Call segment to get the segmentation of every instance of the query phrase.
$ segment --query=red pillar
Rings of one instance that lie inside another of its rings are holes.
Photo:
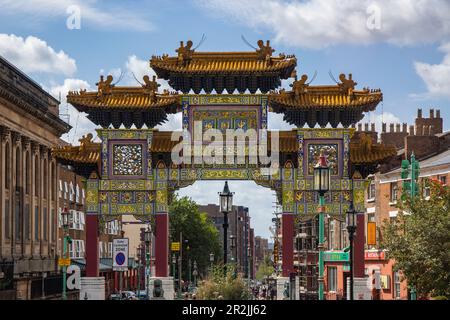
[[[283,213],[282,218],[282,273],[283,277],[289,277],[290,273],[294,272],[293,259],[293,253],[294,245],[293,241],[294,235],[294,215],[291,213]]]
[[[353,254],[354,262],[354,277],[360,278],[364,278],[365,264],[364,256],[365,238],[365,223],[364,214],[357,214],[357,227],[354,239],[354,256]]]
[[[155,256],[155,277],[168,277],[169,273],[168,266],[168,234],[169,220],[168,213],[156,213],[156,219]]]
[[[99,259],[98,236],[98,216],[95,214],[87,214],[86,217],[86,277],[99,277]]]

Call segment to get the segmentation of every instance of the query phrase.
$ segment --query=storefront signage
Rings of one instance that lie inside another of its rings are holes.
[[[367,250],[365,252],[365,260],[385,260],[385,252],[380,250],[373,251]]]

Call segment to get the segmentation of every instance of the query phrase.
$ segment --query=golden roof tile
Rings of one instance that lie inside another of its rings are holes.
[[[353,81],[351,73],[348,79],[343,73],[338,78],[342,81],[334,85],[330,85],[312,86],[306,82],[307,76],[303,75],[301,80],[297,80],[291,85],[293,89],[290,91],[281,90],[277,92],[271,92],[269,95],[269,103],[274,109],[283,108],[300,109],[323,108],[339,108],[356,107],[361,108],[365,112],[374,110],[377,104],[382,101],[383,97],[381,90],[378,89],[372,90],[365,88],[361,90],[355,90],[356,82]]]
[[[156,81],[155,75],[152,82],[148,76],[144,76],[144,83],[139,87],[123,86],[119,87],[112,84],[112,76],[109,75],[105,81],[102,75],[100,80],[97,84],[98,90],[90,93],[85,90],[75,91],[70,91],[67,96],[67,101],[76,107],[80,111],[86,111],[90,109],[144,109],[174,107],[178,107],[180,103],[180,99],[177,93],[169,93],[166,89],[162,94],[158,93],[158,87],[160,86]]]

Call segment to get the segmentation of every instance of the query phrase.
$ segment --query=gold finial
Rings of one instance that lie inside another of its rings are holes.
[[[113,77],[112,75],[108,75],[106,80],[104,80],[104,76],[102,74],[100,77],[100,81],[96,83],[96,84],[98,88],[98,95],[100,96],[104,94],[108,94],[111,93],[112,87],[115,85],[112,85]]]
[[[146,92],[148,92],[153,102],[154,101],[156,100],[156,93],[158,93],[158,87],[162,86],[161,85],[157,83],[155,74],[153,77],[153,80],[150,80],[149,76],[147,75],[146,74],[143,78],[144,84],[142,86]]]
[[[258,40],[257,44],[259,48],[260,49],[256,49],[256,50],[258,54],[258,58],[262,60],[267,60],[271,57],[273,52],[275,51],[270,45],[270,41],[268,40],[266,41],[266,45],[264,45],[264,41],[262,40]]]
[[[180,46],[176,51],[178,54],[178,60],[181,64],[182,63],[186,62],[192,59],[192,55],[194,51],[194,49],[192,49],[193,43],[191,40],[188,40],[185,47],[183,41],[180,41]]]
[[[92,144],[93,142],[93,135],[90,133],[86,134],[88,135],[83,136],[78,140],[80,143],[80,151],[82,152],[86,150],[87,146]]]
[[[338,84],[342,91],[346,92],[349,96],[350,95],[352,94],[354,89],[357,84],[357,82],[353,81],[351,72],[349,75],[349,77],[347,80],[345,73],[344,75],[343,73],[339,75],[339,80],[342,82]]]
[[[299,80],[294,81],[292,85],[293,90],[295,93],[296,98],[298,98],[300,95],[301,94],[306,92],[309,85],[306,82],[308,78],[309,77],[305,74],[304,73],[301,77],[301,79]]]

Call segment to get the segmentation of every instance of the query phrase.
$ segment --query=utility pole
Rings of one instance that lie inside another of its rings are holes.
[[[180,232],[180,250],[178,260],[178,275],[179,279],[178,284],[178,298],[181,298],[181,292],[182,270],[182,261],[183,243],[183,238],[181,230]]]
[[[401,167],[402,171],[401,172],[401,178],[403,179],[402,190],[402,200],[405,201],[409,197],[412,203],[415,197],[418,193],[418,182],[420,171],[420,167],[419,163],[415,158],[414,152],[410,156],[411,162],[408,161],[408,159],[402,160]],[[416,291],[414,286],[410,286],[410,300],[416,300]]]

